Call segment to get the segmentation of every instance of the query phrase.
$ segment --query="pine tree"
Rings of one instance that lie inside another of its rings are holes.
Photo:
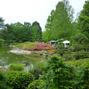
[[[35,23],[34,21],[31,27],[31,35],[32,41],[42,41],[42,30],[39,23],[35,21]]]

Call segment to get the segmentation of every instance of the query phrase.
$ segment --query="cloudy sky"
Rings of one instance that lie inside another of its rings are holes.
[[[53,8],[54,10],[56,5],[60,0],[0,0],[0,17],[3,17],[5,21],[5,23],[13,23],[18,22],[18,21],[23,23],[24,22],[28,22],[33,23],[31,22],[38,21],[40,23],[42,28],[44,29],[45,24],[48,16]],[[70,3],[74,9],[75,10],[75,14],[79,13],[82,8],[85,1],[86,0],[69,0],[70,2]]]

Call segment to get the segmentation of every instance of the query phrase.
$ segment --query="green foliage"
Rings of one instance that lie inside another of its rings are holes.
[[[22,43],[17,43],[14,45],[18,48],[25,49],[32,49],[36,47],[37,43],[38,42],[24,42]]]
[[[82,78],[83,82],[82,81],[83,87],[83,89],[89,89],[89,67],[86,67],[84,70],[84,74]]]
[[[26,23],[26,22],[23,24],[22,24],[18,22],[16,23],[8,25],[10,24],[5,25],[7,26],[7,29],[1,30],[0,33],[0,38],[5,40],[6,43],[11,44],[9,43],[19,42],[34,41],[41,41],[42,39],[42,31],[39,23],[38,22],[34,22],[32,25],[32,27],[30,23]]]
[[[24,72],[22,72],[10,71],[12,72],[8,72],[7,75],[7,84],[14,89],[25,89],[28,85],[28,84],[32,82],[33,79],[32,74]]]
[[[62,43],[58,43],[56,47],[57,47],[57,53],[61,55],[59,56],[63,56],[63,55],[65,51],[64,44]]]
[[[80,59],[89,58],[89,54],[88,56],[89,52],[89,46],[87,42],[88,41],[84,41],[87,39],[83,38],[85,39],[81,39],[84,37],[80,37],[79,41],[77,38],[77,42],[74,43],[76,44],[74,44],[70,47],[71,51],[70,49],[70,54],[68,55],[73,55],[71,56],[75,59]]]
[[[0,27],[4,26],[4,20],[1,16],[0,19]]]
[[[4,47],[5,45],[5,41],[2,39],[0,39],[0,47]]]
[[[72,18],[72,11],[71,7],[68,2],[67,0],[62,0],[64,1],[60,1],[57,5],[55,10],[52,10],[52,11],[49,17],[48,18],[45,28],[46,30],[43,35],[44,40],[47,41],[55,39],[53,40],[55,40],[63,38],[66,39],[70,39],[71,36],[73,32],[72,26],[72,22],[70,21],[72,21],[71,16]]]
[[[88,42],[89,38],[88,40],[87,36],[85,36],[85,35],[81,33],[77,33],[74,37],[73,40],[79,44],[83,44],[88,43]]]
[[[79,51],[80,52],[75,52],[73,55],[74,59],[80,59],[89,58],[89,52]]]
[[[83,9],[80,14],[79,18],[79,22],[78,20],[79,23],[79,26],[82,33],[89,39],[89,0],[85,1],[85,3]]]
[[[72,89],[88,89],[89,87],[89,83],[88,85],[89,81],[89,60],[87,59],[83,59],[85,60],[82,59],[80,60],[75,60],[67,61],[65,62],[69,65],[72,65],[75,69],[76,70],[75,73],[76,75],[74,79],[74,88]]]
[[[31,27],[31,40],[34,41],[42,41],[42,30],[39,23],[38,22],[34,22]]]
[[[66,65],[62,62],[62,60],[56,57],[52,57],[49,61],[48,63],[47,72],[45,76],[46,80],[46,89],[68,89],[72,87],[73,86],[74,72],[73,68]]]
[[[80,73],[78,69],[78,71],[77,74],[78,72],[76,79],[77,77],[77,80],[75,84],[74,89],[89,89],[89,67],[85,67],[85,68],[81,70],[80,68]]]
[[[23,71],[24,69],[24,64],[10,64],[9,66],[9,70],[14,71]]]
[[[65,61],[65,63],[67,63],[69,65],[82,69],[82,72],[84,68],[89,67],[89,59],[87,57],[86,59],[74,60]]]
[[[5,74],[4,73],[0,71],[0,89],[10,89],[12,88],[8,87],[8,84],[7,86],[6,81]]]
[[[40,80],[42,79],[38,80],[34,80],[31,84],[29,84],[27,89],[44,89],[45,85],[45,84],[44,80]]]
[[[0,89],[6,89],[5,86],[6,88],[4,81],[5,80],[3,75],[4,74],[0,72]]]
[[[4,22],[4,20],[1,16],[0,18],[0,22]]]
[[[39,68],[34,68],[31,72],[33,75],[35,80],[40,78],[41,74],[42,76],[42,71],[44,71]]]
[[[7,31],[6,29],[7,37],[8,38],[5,37],[6,35],[4,36],[5,40],[11,42],[11,43],[14,42],[19,42],[30,41],[30,33],[31,35],[30,29],[31,31],[30,26],[30,22],[28,26],[26,26],[18,22],[18,23],[13,24],[9,25],[7,25]],[[3,33],[4,33],[4,32],[3,31]]]

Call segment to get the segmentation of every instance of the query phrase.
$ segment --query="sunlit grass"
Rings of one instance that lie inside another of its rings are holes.
[[[19,48],[25,49],[29,49],[27,48],[31,49],[35,47],[37,43],[38,42],[25,42],[23,43],[16,43],[15,46]]]

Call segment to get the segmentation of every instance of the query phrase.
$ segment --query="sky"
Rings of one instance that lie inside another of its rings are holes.
[[[3,18],[5,21],[5,23],[14,23],[19,22],[23,23],[24,22],[28,22],[33,23],[34,21],[38,21],[43,29],[44,29],[47,19],[47,18],[50,14],[51,10],[55,9],[56,4],[61,0],[0,0],[0,17],[4,17]],[[70,6],[71,4],[74,10],[75,14],[76,17],[77,13],[78,13],[82,10],[85,0],[69,0],[70,4]]]

